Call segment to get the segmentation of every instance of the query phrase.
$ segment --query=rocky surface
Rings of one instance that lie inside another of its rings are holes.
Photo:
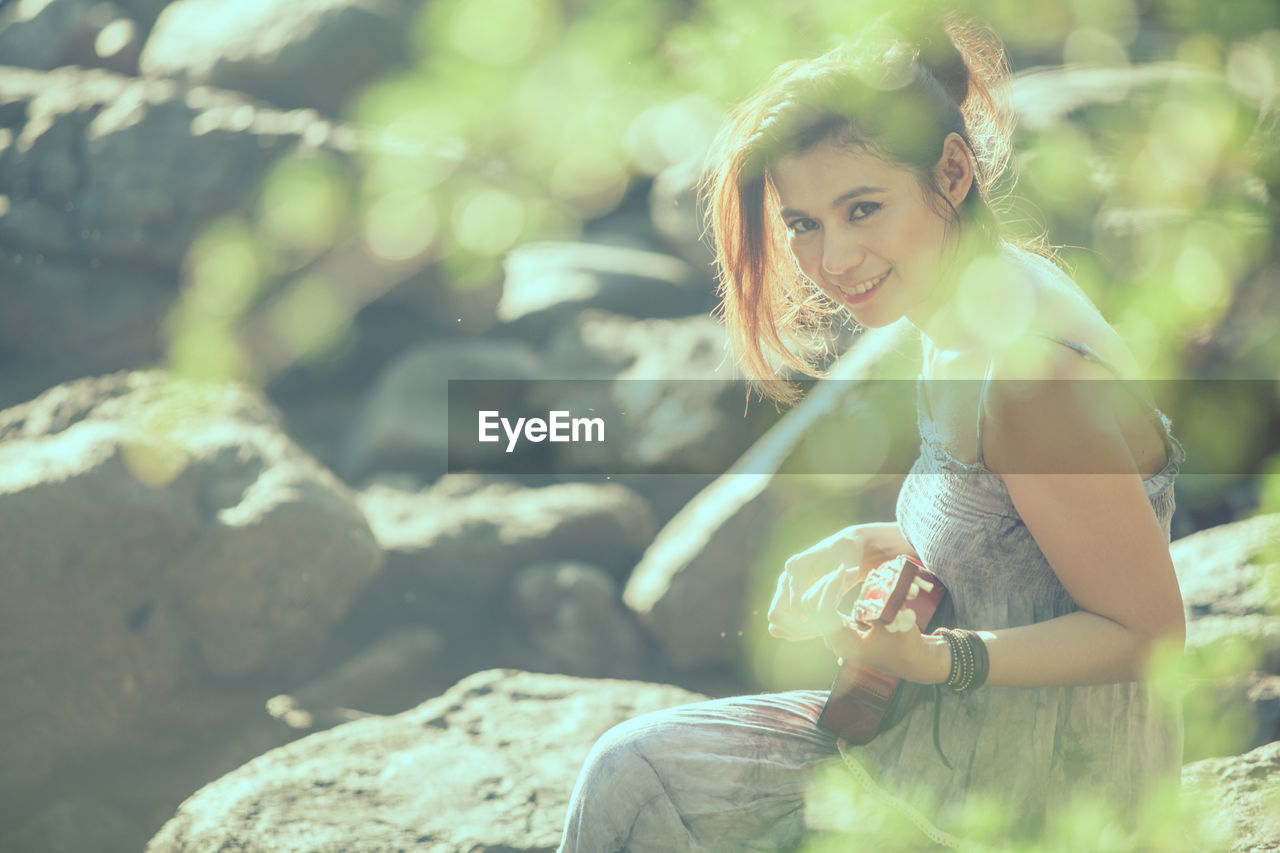
[[[449,443],[449,380],[530,380],[543,376],[542,359],[536,351],[519,341],[476,341],[425,343],[402,354],[387,367],[370,390],[356,418],[352,419],[344,445],[340,469],[349,482],[357,482],[377,472],[395,471],[419,474],[427,483],[435,480],[447,471]],[[519,408],[524,400],[518,392],[500,397],[506,408]]]
[[[479,850],[549,853],[558,845],[568,799],[581,764],[594,741],[611,726],[637,714],[698,700],[700,696],[669,686],[500,671],[478,672],[441,696],[398,716],[357,721],[271,751],[192,795],[147,846],[148,853],[177,853],[215,850],[329,852],[356,850],[401,850],[428,853],[461,853]]]
[[[184,89],[170,81],[129,78],[104,71],[66,67],[47,72],[8,68],[0,78],[0,172],[9,202],[0,223],[0,241],[22,249],[30,264],[36,257],[98,260],[100,264],[131,263],[142,269],[175,271],[198,230],[219,214],[249,206],[268,167],[284,154],[307,149],[349,150],[351,133],[318,118],[314,112],[273,110],[236,93],[208,88]]]
[[[0,10],[0,66],[17,66],[45,70],[65,66],[100,67],[124,73],[135,73],[142,44],[142,33],[137,22],[129,12],[115,3],[92,0],[49,0],[39,3],[10,3]]]
[[[1187,655],[1205,675],[1188,684],[1183,707],[1203,719],[1218,721],[1217,729],[1211,732],[1189,731],[1186,747],[1187,759],[1226,755],[1253,749],[1280,739],[1280,619],[1276,610],[1276,582],[1280,575],[1280,514],[1272,513],[1207,529],[1175,541],[1171,548],[1188,616]]]
[[[683,317],[711,310],[705,276],[679,259],[669,255],[622,246],[562,242],[531,243],[515,249],[506,260],[502,298],[496,310],[498,320],[509,325],[514,332],[536,339],[572,320],[583,309],[592,308],[634,317]]]
[[[530,638],[516,631],[506,609],[510,596],[531,606],[538,596],[534,592],[514,593],[512,585],[519,572],[539,563],[569,561],[595,566],[616,582],[630,570],[656,529],[650,510],[642,498],[624,487],[608,484],[569,483],[533,488],[452,474],[418,493],[387,486],[373,486],[358,497],[388,562],[381,576],[363,592],[341,627],[345,636],[370,637],[392,624],[423,623],[435,626],[457,640],[459,656],[491,655],[493,642],[505,636],[526,647]],[[538,612],[518,604],[530,619]]]
[[[709,316],[639,319],[590,308],[560,327],[547,345],[543,376],[548,381],[536,383],[526,396],[534,410],[566,409],[575,415],[589,413],[603,414],[610,429],[603,442],[563,444],[551,449],[553,469],[585,474],[715,475],[725,471],[778,416],[769,406],[745,407],[746,391],[729,353],[729,343],[723,326]]]
[[[8,728],[0,750],[0,785],[32,784],[81,751],[147,736],[149,726],[201,725],[183,706],[184,701],[214,700],[219,679],[269,672],[298,672],[383,561],[365,518],[344,486],[294,446],[278,427],[278,415],[259,397],[239,387],[172,383],[159,373],[125,373],[59,386],[29,403],[0,413],[0,534],[9,555],[0,571],[0,645],[8,650],[0,710]]]
[[[1183,789],[1197,800],[1197,807],[1206,807],[1214,815],[1210,825],[1217,837],[1227,840],[1231,853],[1257,853],[1280,850],[1280,740],[1257,748],[1243,755],[1202,760],[1183,767]]]
[[[218,849],[289,851],[395,850],[450,853],[490,850],[548,853],[556,848],[566,805],[576,774],[592,743],[612,725],[642,713],[701,699],[698,695],[671,686],[495,670],[474,674],[439,697],[400,715],[357,721],[268,752],[192,795],[149,843],[146,853],[178,853]],[[1280,745],[1274,743],[1240,756],[1199,761],[1184,768],[1183,785],[1189,809],[1212,817],[1201,837],[1223,842],[1219,849],[1240,853],[1278,849],[1276,807],[1280,793]]]
[[[1231,637],[1257,643],[1272,673],[1280,675],[1280,615],[1275,612],[1275,583],[1280,567],[1280,515],[1268,514],[1205,530],[1176,541],[1171,548],[1185,605],[1189,612],[1188,647],[1195,650]]]
[[[641,678],[649,668],[647,645],[633,616],[621,605],[621,586],[601,569],[585,563],[559,562],[531,566],[523,570],[512,583],[507,608],[517,646],[511,650],[513,660],[521,662],[521,668],[586,677]]]
[[[0,316],[0,350],[4,351],[0,405],[17,403],[62,380],[157,362],[165,349],[165,320],[179,291],[181,264],[194,238],[217,217],[252,207],[267,169],[289,154],[304,156],[322,152],[340,160],[352,146],[350,133],[320,120],[314,112],[269,110],[242,95],[205,88],[185,91],[169,81],[131,78],[100,70],[64,67],[50,71],[4,68],[0,78],[0,290],[6,309]]]
[[[408,22],[418,3],[410,0],[177,0],[166,7],[156,20],[139,62],[146,76],[173,77],[194,85],[206,85],[244,92],[284,108],[313,107],[335,116],[370,82],[402,66],[409,59]]]

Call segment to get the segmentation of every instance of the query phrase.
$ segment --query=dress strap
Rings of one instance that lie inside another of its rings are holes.
[[[1073,341],[1051,333],[1039,330],[1028,330],[1028,333],[1049,339],[1074,350],[1082,356],[1103,366],[1122,382],[1157,419],[1161,421],[1161,435],[1165,445],[1166,453],[1172,455],[1171,438],[1165,425],[1163,417],[1151,399],[1141,392],[1132,380],[1125,379],[1116,368],[1089,345]],[[982,449],[983,410],[988,389],[994,371],[994,359],[988,365],[978,398],[975,464],[980,467],[985,466]]]
[[[976,417],[976,442],[975,465],[980,468],[985,468],[985,462],[983,456],[983,442],[982,438],[983,418],[983,412],[985,404],[985,399],[994,369],[994,359],[988,363],[986,372],[979,393]]]

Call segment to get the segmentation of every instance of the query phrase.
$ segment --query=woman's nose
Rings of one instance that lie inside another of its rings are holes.
[[[862,264],[866,254],[864,247],[856,240],[848,236],[835,235],[827,237],[824,242],[822,262],[823,273],[834,276],[840,276],[855,270]]]

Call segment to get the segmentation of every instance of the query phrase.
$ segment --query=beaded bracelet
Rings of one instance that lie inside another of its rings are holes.
[[[939,628],[938,633],[947,641],[951,655],[951,665],[944,685],[956,692],[962,692],[982,686],[986,681],[989,671],[989,657],[985,644],[975,632],[965,629]]]

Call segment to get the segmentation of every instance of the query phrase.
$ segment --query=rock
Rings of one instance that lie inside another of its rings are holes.
[[[166,7],[156,20],[139,61],[143,75],[176,78],[192,84],[241,91],[284,108],[310,107],[338,116],[351,98],[368,84],[405,64],[409,57],[408,28],[410,16],[417,4],[408,0],[177,0]]]
[[[17,853],[80,853],[86,849],[86,841],[91,839],[92,849],[101,853],[130,853],[146,842],[147,837],[130,816],[96,798],[84,796],[74,796],[58,800],[19,821],[19,825],[11,831],[0,830],[0,849]]]
[[[97,0],[48,0],[42,3],[12,3],[0,11],[0,66],[19,66],[47,71],[65,65],[108,68],[121,73],[135,73],[141,46],[141,39],[137,23],[116,4]]]
[[[513,651],[523,657],[520,668],[585,677],[606,677],[630,679],[642,677],[645,669],[645,645],[635,618],[621,603],[621,591],[617,583],[600,569],[583,563],[562,562],[532,566],[521,571],[512,584],[508,607],[511,619],[508,625]]]
[[[405,353],[383,371],[367,397],[344,442],[341,470],[349,482],[356,482],[375,473],[401,470],[419,474],[433,480],[447,471],[449,420],[449,380],[531,380],[541,374],[541,359],[525,344],[513,341],[478,341],[426,343]],[[511,384],[516,392],[507,399],[514,408],[521,405],[523,386],[518,382]]]
[[[1280,850],[1280,772],[1280,741],[1276,741],[1239,756],[1206,759],[1184,766],[1182,777],[1183,789],[1202,806],[1208,805],[1214,816],[1212,825],[1230,845],[1228,849],[1234,853]]]
[[[1227,638],[1237,638],[1258,644],[1266,659],[1267,672],[1280,676],[1280,615],[1276,614],[1273,587],[1269,586],[1280,571],[1280,514],[1267,514],[1201,531],[1173,542],[1171,549],[1188,616],[1187,647],[1197,649]]]
[[[381,625],[400,611],[415,621],[437,617],[475,621],[480,612],[466,609],[499,602],[516,571],[529,565],[555,560],[579,560],[599,566],[616,578],[629,571],[654,534],[654,521],[644,501],[629,489],[607,484],[570,483],[533,488],[453,475],[416,494],[381,486],[361,492],[358,499],[389,562],[384,577],[369,588],[364,598],[366,608],[375,599],[370,615],[380,613]]]
[[[354,145],[350,134],[307,111],[283,112],[263,108],[236,94],[204,88],[182,91],[170,81],[130,79],[98,70],[63,68],[49,72],[8,69],[0,77],[0,141],[0,177],[10,202],[0,222],[0,238],[32,255],[136,264],[145,269],[176,270],[198,229],[220,214],[243,208],[255,195],[261,178],[275,160],[287,153],[323,148],[343,154]]]
[[[1011,82],[1011,102],[1021,130],[1041,130],[1066,120],[1073,114],[1100,105],[1112,105],[1130,102],[1143,93],[1159,91],[1171,84],[1222,83],[1222,78],[1188,65],[1173,63],[1151,63],[1124,67],[1108,68],[1074,67],[1039,68],[1019,73]]]
[[[175,277],[130,271],[116,266],[93,269],[78,261],[50,256],[0,252],[0,293],[4,294],[7,310],[0,312],[0,344],[12,354],[3,371],[11,376],[0,398],[0,406],[16,405],[71,377],[80,377],[160,361],[164,356],[163,324],[176,293]]]
[[[678,667],[693,667],[733,661],[742,653],[755,567],[766,545],[772,541],[775,524],[784,513],[797,513],[797,499],[829,504],[831,498],[822,490],[790,491],[783,474],[831,472],[829,458],[818,457],[816,472],[807,456],[806,439],[822,436],[832,423],[847,456],[849,427],[846,406],[862,385],[856,381],[877,372],[886,376],[907,335],[905,326],[867,332],[831,375],[831,380],[819,384],[809,396],[752,446],[728,472],[714,481],[663,527],[632,574],[623,598]],[[876,411],[871,413],[883,434],[887,428]],[[862,431],[862,444],[869,445],[868,431]],[[911,429],[911,449],[917,447]]]
[[[526,395],[534,411],[568,410],[575,416],[597,414],[606,422],[605,442],[559,444],[548,448],[550,471],[568,473],[716,475],[723,472],[778,416],[770,409],[760,406],[744,417],[746,387],[728,355],[728,341],[723,326],[709,316],[640,320],[590,309],[565,325],[547,346],[547,374],[556,380],[535,384]]]
[[[702,161],[700,157],[686,162],[667,167],[656,176],[649,196],[650,214],[653,226],[673,252],[692,265],[694,269],[711,270],[715,257],[714,241],[703,220],[697,198],[697,184],[701,177]]]
[[[116,0],[118,6],[124,9],[148,32],[160,13],[173,0]]]
[[[422,701],[423,674],[433,667],[444,650],[442,638],[436,631],[425,627],[401,627],[392,629],[385,635],[330,672],[289,693],[273,697],[267,704],[268,713],[290,726],[301,729],[326,728],[371,714],[396,712]],[[413,701],[402,701],[405,695],[415,697]]]
[[[616,681],[595,681],[501,670],[479,673],[458,684],[442,696],[395,717],[360,720],[273,750],[195,793],[149,843],[146,853],[177,853],[223,849],[288,851],[397,850],[446,853],[481,850],[550,853],[558,845],[569,796],[591,744],[608,728],[638,714],[699,700],[703,697],[669,686]]]
[[[523,245],[512,251],[506,261],[502,297],[497,307],[498,320],[507,324],[513,333],[530,340],[539,340],[587,307],[635,317],[678,317],[710,311],[713,303],[709,271],[702,276],[684,262],[670,255],[605,244],[542,242]]]
[[[163,350],[163,323],[178,289],[180,266],[193,240],[213,219],[251,206],[267,169],[287,154],[324,151],[341,161],[351,146],[350,133],[319,120],[314,112],[285,113],[264,109],[237,95],[205,89],[182,92],[171,82],[130,79],[102,71],[67,67],[49,72],[5,68],[0,80],[0,242],[14,250],[0,252],[0,296],[7,308],[0,322],[0,348],[6,351],[5,367],[26,361],[36,372],[56,380],[157,361]]]
[[[1237,753],[1258,747],[1280,737],[1280,616],[1276,614],[1273,583],[1280,574],[1280,514],[1268,514],[1213,527],[1174,541],[1171,548],[1187,615],[1187,654],[1193,670],[1202,674],[1187,684],[1183,705],[1189,720],[1203,721],[1204,725],[1188,729],[1186,760]]]
[[[342,484],[294,446],[278,428],[278,415],[257,396],[237,386],[204,386],[170,381],[160,373],[125,373],[58,386],[31,402],[0,413],[0,535],[9,556],[0,567],[0,648],[8,649],[0,679],[0,715],[10,728],[0,745],[0,789],[19,780],[28,786],[61,759],[149,734],[148,725],[176,731],[210,722],[183,703],[209,702],[212,720],[218,717],[219,677],[290,673],[306,666],[315,648],[381,564],[382,555],[363,516]]]

